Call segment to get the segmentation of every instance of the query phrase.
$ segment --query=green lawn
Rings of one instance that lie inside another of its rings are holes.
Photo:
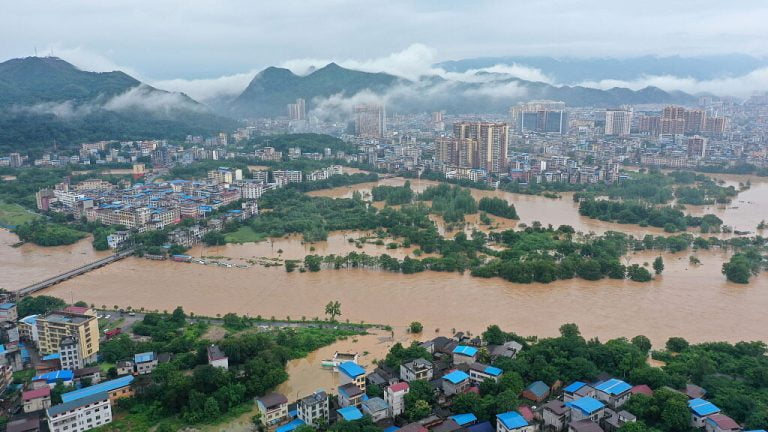
[[[13,204],[4,202],[0,202],[0,225],[11,226],[15,226],[32,220],[40,216],[17,204]]]
[[[228,243],[238,243],[257,242],[261,242],[267,238],[262,234],[254,232],[252,228],[248,226],[242,226],[237,231],[225,234],[225,238]]]

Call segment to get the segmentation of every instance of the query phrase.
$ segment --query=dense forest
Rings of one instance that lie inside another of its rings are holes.
[[[589,199],[583,199],[579,205],[579,213],[584,216],[605,221],[627,224],[638,224],[642,226],[650,226],[662,228],[667,232],[673,233],[679,231],[685,231],[689,227],[699,227],[702,233],[719,232],[723,220],[712,214],[707,214],[701,217],[697,217],[684,214],[681,210],[671,206],[656,206],[638,201],[612,201]]]

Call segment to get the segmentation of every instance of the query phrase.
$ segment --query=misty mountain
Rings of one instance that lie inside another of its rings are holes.
[[[462,72],[486,68],[501,64],[511,65],[513,64],[538,69],[558,83],[575,84],[591,81],[599,81],[608,79],[628,81],[639,79],[644,76],[661,76],[668,75],[680,77],[689,77],[699,80],[710,80],[720,78],[742,76],[756,69],[768,66],[768,59],[763,59],[743,54],[725,54],[693,57],[668,56],[664,57],[646,56],[621,59],[617,58],[562,58],[527,56],[514,56],[473,58],[442,62],[434,65],[450,72]]]
[[[351,96],[365,90],[376,92],[384,92],[402,80],[398,77],[383,73],[371,73],[352,70],[343,68],[334,63],[330,63],[306,76],[299,76],[287,69],[270,67],[257,74],[247,87],[233,102],[231,107],[233,112],[243,116],[264,117],[286,115],[286,104],[294,103],[297,98],[303,98],[309,103],[312,99],[327,98],[339,94]]]
[[[213,114],[203,105],[181,93],[172,93],[151,87],[122,72],[117,71],[100,73],[84,71],[63,60],[53,57],[30,57],[0,62],[0,151],[21,150],[40,150],[51,146],[55,139],[59,147],[74,146],[84,141],[108,139],[136,139],[157,138],[182,139],[189,134],[209,134],[234,128],[236,122]]]
[[[388,110],[402,112],[419,112],[443,110],[456,114],[471,113],[506,113],[513,104],[522,101],[538,99],[563,100],[569,106],[615,107],[624,104],[650,104],[673,103],[687,104],[696,101],[693,96],[680,92],[667,92],[654,87],[649,87],[636,91],[624,88],[616,88],[605,90],[576,86],[554,86],[546,83],[527,81],[502,73],[477,72],[452,80],[437,76],[426,76],[414,81],[383,73],[371,73],[347,69],[332,63],[305,76],[299,76],[286,69],[270,67],[259,73],[231,105],[231,110],[241,115],[259,117],[285,115],[287,104],[300,97],[306,100],[308,109],[320,117],[327,119],[350,113],[354,104],[374,102],[387,104]]]

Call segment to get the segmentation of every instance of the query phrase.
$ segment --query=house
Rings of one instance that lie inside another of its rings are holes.
[[[477,384],[481,383],[487,379],[493,380],[494,382],[498,382],[498,380],[504,372],[501,369],[491,366],[480,363],[471,363],[469,366],[469,375],[472,382]]]
[[[60,432],[85,431],[112,422],[112,413],[109,395],[105,392],[99,392],[88,396],[53,406],[47,409],[47,421],[50,432]]]
[[[615,432],[619,430],[624,424],[636,422],[636,416],[624,410],[618,412],[608,409],[606,411],[606,415],[603,420],[603,427],[606,432]]]
[[[24,416],[26,417],[15,418],[10,421],[6,424],[6,432],[39,432],[41,429],[41,422],[39,416]]]
[[[385,389],[384,396],[385,400],[389,407],[391,417],[395,417],[401,414],[405,411],[405,404],[404,397],[409,391],[409,384],[406,382],[402,382],[391,385]]]
[[[543,381],[537,381],[532,383],[523,390],[522,395],[525,398],[534,402],[539,403],[545,400],[548,396],[550,392],[550,388]]]
[[[428,429],[419,423],[413,422],[415,423],[410,423],[400,428],[398,432],[428,432]]]
[[[18,319],[17,307],[15,303],[8,302],[0,304],[0,322],[16,322]]]
[[[422,358],[421,358],[402,364],[400,367],[400,377],[403,381],[410,382],[416,380],[421,380],[428,381],[433,378],[434,368],[432,363]]]
[[[227,370],[228,368],[228,357],[223,352],[217,345],[211,345],[207,347],[207,352],[208,364],[214,367],[218,367]]]
[[[97,366],[91,367],[78,369],[74,371],[74,379],[75,383],[82,383],[83,380],[89,380],[91,385],[99,383],[101,380],[101,369]]]
[[[352,383],[358,387],[362,392],[366,392],[365,369],[354,362],[348,361],[343,363],[339,364],[338,368],[340,385],[344,385],[350,383]]]
[[[572,421],[569,425],[568,432],[604,432],[604,430],[596,423],[590,420],[586,419],[576,421]]]
[[[374,422],[378,422],[385,419],[389,417],[389,407],[385,400],[380,397],[374,397],[366,400],[362,402],[362,412],[371,417]]]
[[[464,392],[470,385],[469,374],[459,370],[455,370],[442,377],[442,389],[445,395],[448,396]]]
[[[474,347],[463,345],[458,345],[452,350],[453,361],[454,365],[463,364],[467,364],[476,362],[477,358],[478,349]]]
[[[606,406],[600,401],[591,397],[586,397],[565,403],[566,407],[570,408],[572,421],[577,421],[585,419],[595,422],[598,422],[604,415]]]
[[[691,426],[698,428],[704,427],[706,418],[712,415],[717,414],[721,411],[719,408],[710,402],[703,399],[693,399],[688,401],[688,406],[691,411]]]
[[[358,407],[361,405],[362,399],[365,394],[360,388],[353,383],[348,383],[338,387],[338,396],[339,406],[344,407],[351,406]]]
[[[731,432],[742,431],[742,428],[734,420],[727,416],[723,414],[714,414],[708,417],[704,422],[705,432]]]
[[[69,336],[79,341],[78,348],[78,354],[82,365],[89,364],[96,361],[96,355],[99,351],[99,330],[97,317],[91,315],[72,313],[61,311],[54,311],[36,318],[36,326],[39,339],[38,344],[41,355],[45,355],[59,352],[60,344],[64,336]]]
[[[596,397],[595,390],[592,386],[580,381],[576,381],[566,386],[563,390],[563,398],[564,402],[568,402],[585,397]]]
[[[561,400],[552,400],[543,405],[541,413],[542,413],[542,418],[544,425],[552,429],[556,432],[561,432],[567,425],[569,410]]]
[[[431,428],[431,432],[458,432],[465,430],[459,425],[458,425],[456,421],[450,418],[442,422],[436,426]]]
[[[22,392],[23,409],[24,413],[29,413],[44,410],[51,407],[51,391],[50,387],[46,386],[41,388]]]
[[[613,378],[599,383],[595,386],[596,394],[596,398],[604,402],[613,409],[616,409],[623,405],[631,397],[631,385],[619,379]]]
[[[508,432],[512,431],[525,432],[533,432],[536,428],[527,422],[522,415],[515,411],[512,411],[496,415],[497,421],[496,432]]]
[[[693,384],[686,384],[684,392],[690,399],[699,399],[704,398],[707,392],[704,388]]]
[[[314,426],[317,425],[319,420],[323,420],[327,424],[329,420],[329,397],[325,391],[319,390],[312,394],[301,399],[297,403],[297,416],[306,424]]]
[[[356,407],[352,406],[349,406],[338,409],[337,412],[343,420],[348,421],[353,421],[361,419],[363,417],[363,413]]]
[[[300,419],[295,419],[290,422],[277,428],[274,432],[292,432],[301,426],[305,425],[304,421]]]
[[[134,365],[135,373],[139,375],[145,375],[149,374],[156,368],[158,364],[158,360],[156,354],[153,352],[144,352],[146,353],[134,354]]]
[[[60,370],[39,375],[32,378],[32,381],[44,381],[52,390],[58,382],[62,382],[65,385],[72,385],[74,375],[72,371],[68,370]]]
[[[39,337],[37,329],[36,322],[38,315],[29,315],[19,320],[18,325],[19,334],[21,340],[32,343],[36,345],[39,340]]]
[[[485,421],[483,422],[471,425],[466,428],[469,432],[495,432],[493,424],[489,421]]]
[[[111,380],[105,381],[94,385],[70,392],[62,394],[62,398],[63,402],[70,402],[78,399],[87,397],[97,393],[103,392],[107,393],[109,399],[113,402],[119,399],[133,396],[134,392],[131,386],[135,378],[129,375]]]
[[[261,414],[262,421],[268,426],[280,423],[288,417],[288,402],[286,397],[278,393],[270,393],[256,400],[259,413]]]
[[[117,375],[120,376],[125,375],[129,375],[133,374],[134,370],[134,365],[133,361],[127,360],[118,361],[116,365]]]
[[[474,414],[470,413],[466,413],[462,414],[458,414],[449,417],[454,421],[458,424],[458,425],[462,427],[466,427],[472,425],[476,423],[478,419]]]
[[[523,346],[519,343],[515,341],[508,341],[501,345],[489,345],[488,348],[489,354],[492,359],[496,359],[501,357],[508,358],[515,358],[517,354],[523,349]]]

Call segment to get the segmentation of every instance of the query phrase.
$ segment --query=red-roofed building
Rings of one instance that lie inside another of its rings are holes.
[[[474,393],[479,395],[480,393],[479,387],[475,386],[470,386],[472,387],[468,387],[464,392],[465,393]]]
[[[23,392],[22,396],[23,402],[23,409],[25,413],[30,413],[36,411],[41,411],[51,407],[51,390],[49,386],[39,388]]]
[[[642,384],[644,385],[637,385],[631,388],[630,392],[632,393],[630,394],[641,394],[649,396],[653,396],[653,391],[649,386]]]
[[[722,414],[717,413],[710,416],[705,420],[704,424],[706,432],[724,432],[741,431],[742,429],[734,420],[727,416]]]
[[[520,405],[518,408],[518,412],[524,417],[526,421],[530,422],[534,419],[534,415],[530,407],[526,405]]]
[[[389,413],[392,418],[403,413],[405,409],[404,397],[409,391],[409,384],[406,382],[400,382],[389,386],[384,393],[384,397],[385,401],[389,407]]]
[[[91,308],[87,307],[83,307],[71,305],[64,308],[64,312],[77,314],[95,316],[95,314]]]

